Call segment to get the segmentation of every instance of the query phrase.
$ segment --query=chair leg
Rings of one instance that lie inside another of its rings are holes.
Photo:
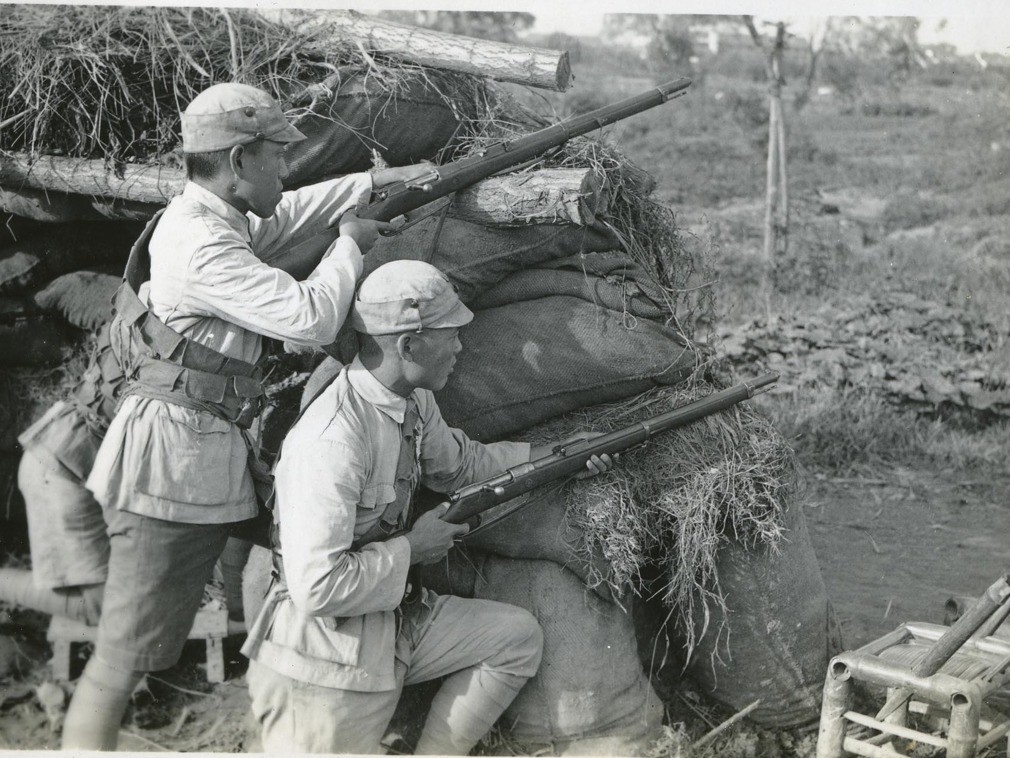
[[[841,661],[832,661],[827,673],[823,695],[820,725],[815,758],[842,758],[846,724],[844,715],[850,708],[852,680],[848,667]]]
[[[217,637],[207,637],[206,642],[207,680],[212,683],[219,683],[225,681],[225,671],[223,638]]]
[[[949,724],[947,758],[975,758],[979,734],[980,706],[978,700],[964,693],[956,693],[951,699],[950,720]]]

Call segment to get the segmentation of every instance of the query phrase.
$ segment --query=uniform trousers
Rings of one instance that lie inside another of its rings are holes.
[[[102,507],[85,487],[83,481],[53,459],[27,447],[19,464],[18,485],[26,504],[32,562],[32,572],[36,587],[50,589],[105,583],[110,549]]]
[[[212,577],[215,564],[223,550],[233,524],[195,524],[172,522],[106,507],[105,512],[111,545],[107,580],[95,651],[95,656],[112,667],[129,671],[157,671],[171,667],[178,661],[202,601],[205,586]]]
[[[507,675],[528,678],[534,675],[540,662],[543,640],[539,625],[529,611],[503,603],[427,593],[419,610],[405,613],[397,642],[396,687],[390,691],[362,692],[310,684],[291,679],[253,660],[247,676],[252,702],[252,710],[263,729],[263,750],[267,752],[382,753],[380,742],[390,722],[404,685],[420,683],[476,667]]]

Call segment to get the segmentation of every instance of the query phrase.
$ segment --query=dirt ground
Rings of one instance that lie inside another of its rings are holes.
[[[809,477],[805,501],[808,526],[828,590],[839,618],[846,648],[858,647],[907,620],[942,622],[945,601],[953,595],[978,595],[1007,569],[1010,552],[1005,536],[1010,533],[1010,476],[993,480],[954,479],[936,471],[894,469],[872,478]],[[228,681],[214,686],[205,683],[200,644],[190,642],[182,664],[149,680],[147,692],[136,696],[124,726],[120,749],[137,751],[242,752],[258,750],[255,731],[250,721],[244,675],[246,665],[233,642],[227,651]],[[0,611],[0,628],[21,648],[23,674],[0,679],[0,749],[55,749],[58,745],[59,707],[51,719],[40,704],[39,685],[46,680],[45,616],[17,611]]]
[[[943,622],[945,601],[953,595],[978,596],[1008,568],[1010,524],[1010,471],[1005,478],[976,480],[947,476],[942,472],[896,469],[877,479],[811,479],[806,500],[806,512],[812,540],[830,597],[840,619],[845,647],[854,648],[882,635],[904,621]]]

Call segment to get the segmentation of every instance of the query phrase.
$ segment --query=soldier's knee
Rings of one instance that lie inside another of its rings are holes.
[[[512,613],[509,623],[511,641],[508,652],[513,673],[530,677],[536,673],[541,661],[544,641],[543,632],[536,618],[527,610],[516,607]]]

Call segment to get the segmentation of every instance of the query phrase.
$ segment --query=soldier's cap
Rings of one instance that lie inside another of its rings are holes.
[[[287,120],[278,104],[270,94],[254,87],[238,83],[219,83],[207,88],[193,99],[181,116],[183,151],[187,153],[208,153],[261,140],[288,143],[304,140],[305,136]]]
[[[423,261],[411,260],[396,260],[381,265],[366,277],[358,287],[350,314],[350,322],[353,329],[364,334],[377,335],[417,332],[427,329],[461,327],[472,320],[474,314],[460,301],[454,286],[438,268]]]

